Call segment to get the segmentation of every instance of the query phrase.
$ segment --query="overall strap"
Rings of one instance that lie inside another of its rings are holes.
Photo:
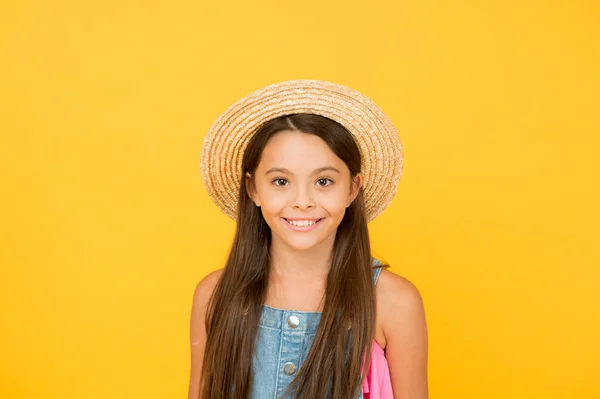
[[[376,266],[383,265],[382,262],[375,258],[372,258],[373,273],[374,283],[375,285],[376,283],[378,278],[383,268],[384,267],[374,267]]]
[[[373,270],[374,275],[374,284],[378,283],[377,282],[377,280],[383,269],[383,267],[378,267]]]

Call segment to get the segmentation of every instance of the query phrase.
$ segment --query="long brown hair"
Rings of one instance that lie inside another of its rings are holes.
[[[253,177],[260,160],[263,149],[273,135],[286,130],[291,130],[319,136],[349,168],[351,180],[361,171],[361,158],[359,149],[351,134],[340,124],[323,116],[312,114],[290,114],[273,119],[263,124],[251,138],[243,155],[235,236],[225,267],[209,301],[206,319],[207,338],[202,369],[200,399],[248,399],[252,389],[252,362],[259,321],[267,290],[270,256],[271,230],[247,192],[245,178],[247,172]],[[347,209],[336,233],[325,291],[323,310],[315,338],[305,361],[287,389],[295,390],[295,399],[334,398],[357,398],[368,368],[375,327],[375,294],[371,261],[371,251],[364,205],[363,187]],[[364,358],[367,362],[361,376],[361,366]]]

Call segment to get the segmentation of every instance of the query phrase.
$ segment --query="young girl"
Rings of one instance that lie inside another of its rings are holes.
[[[190,330],[191,360],[189,399],[276,399],[280,398],[387,399],[427,399],[427,331],[423,305],[418,290],[410,281],[384,268],[389,266],[372,257],[367,224],[379,215],[393,199],[401,174],[403,155],[398,135],[390,121],[372,101],[358,92],[341,85],[317,80],[294,80],[267,86],[239,100],[218,118],[205,138],[201,160],[202,177],[210,197],[225,214],[236,221],[236,233],[225,267],[212,272],[199,282],[194,293]]]

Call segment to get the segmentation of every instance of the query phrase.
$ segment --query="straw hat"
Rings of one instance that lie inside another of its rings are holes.
[[[362,159],[362,170],[366,217],[368,223],[380,215],[393,199],[401,176],[403,163],[403,149],[397,132],[390,120],[374,102],[359,92],[339,84],[318,80],[290,80],[269,85],[253,92],[237,101],[221,114],[213,124],[205,137],[201,153],[200,168],[204,184],[211,199],[224,213],[235,221],[237,217],[238,192],[242,175],[242,158],[247,144],[250,138],[264,122],[283,115],[298,113],[311,113],[327,117],[341,124],[351,133],[358,145]]]

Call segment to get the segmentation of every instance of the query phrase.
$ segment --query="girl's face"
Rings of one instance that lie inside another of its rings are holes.
[[[356,197],[361,184],[360,173],[350,184],[350,170],[341,159],[336,156],[322,139],[315,135],[292,131],[282,131],[272,137],[264,148],[259,164],[254,174],[256,192],[252,188],[249,175],[246,176],[246,187],[251,198],[257,206],[261,207],[262,215],[272,231],[273,240],[279,239],[289,246],[299,250],[311,248],[320,243],[334,239],[337,228],[344,216],[346,209]],[[296,231],[285,219],[310,220],[322,219],[312,227],[303,227],[306,231]]]

